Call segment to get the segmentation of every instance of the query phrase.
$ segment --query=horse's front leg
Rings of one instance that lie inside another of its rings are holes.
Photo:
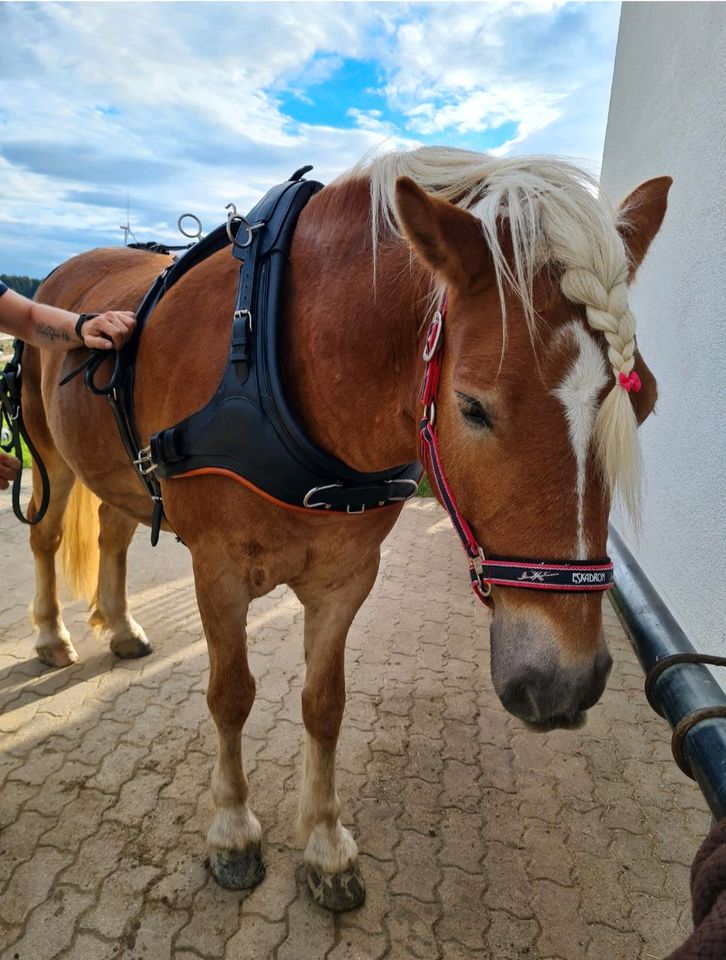
[[[218,754],[212,776],[212,795],[216,814],[208,833],[210,869],[219,885],[229,889],[246,889],[257,885],[265,876],[261,842],[261,826],[248,805],[248,783],[243,766],[241,737],[244,724],[251,710],[255,694],[255,682],[248,665],[245,626],[250,599],[245,577],[230,569],[219,569],[219,558],[204,552],[193,552],[197,599],[207,641],[210,666],[207,702],[218,732]]]
[[[317,582],[294,586],[305,608],[304,640],[305,644],[306,676],[302,697],[302,712],[306,733],[304,768],[298,832],[306,844],[305,855],[309,885],[315,900],[323,906],[336,911],[349,910],[361,905],[365,897],[365,887],[357,861],[358,851],[353,836],[340,822],[340,806],[335,783],[335,753],[345,702],[344,650],[347,634],[355,615],[372,588],[378,570],[379,554],[378,549],[352,575],[338,584]]]

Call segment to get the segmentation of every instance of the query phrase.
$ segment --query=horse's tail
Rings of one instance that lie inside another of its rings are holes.
[[[99,558],[99,526],[98,511],[100,500],[78,480],[75,480],[64,515],[64,526],[61,547],[61,561],[64,578],[74,596],[78,598],[84,597],[92,604],[96,593]]]

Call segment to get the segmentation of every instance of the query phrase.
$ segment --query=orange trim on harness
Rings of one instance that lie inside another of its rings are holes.
[[[205,475],[219,475],[227,477],[239,483],[269,502],[285,509],[307,515],[325,515],[326,511],[302,507],[284,502],[257,487],[245,478],[232,471],[225,468],[209,467],[204,467],[176,475],[166,479],[175,479]],[[399,506],[399,502],[392,502],[376,509],[382,509]],[[362,515],[364,511],[357,511],[344,515],[349,516]],[[335,515],[340,515],[340,511],[335,511]]]

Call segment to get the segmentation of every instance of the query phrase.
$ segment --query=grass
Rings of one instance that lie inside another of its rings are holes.
[[[433,497],[433,493],[427,476],[428,475],[424,474],[419,484],[417,496],[422,497]]]

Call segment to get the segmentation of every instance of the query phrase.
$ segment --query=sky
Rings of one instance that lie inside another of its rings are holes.
[[[190,210],[201,218],[206,233],[225,219],[225,205],[233,201],[244,212],[270,187],[304,164],[314,164],[313,176],[325,184],[372,150],[443,144],[497,153],[551,153],[575,158],[597,173],[602,155],[620,9],[619,3],[520,2],[399,3],[0,3],[0,273],[42,277],[57,264],[88,248],[122,244],[128,197],[131,229],[139,241],[183,242],[176,229],[177,216]]]

